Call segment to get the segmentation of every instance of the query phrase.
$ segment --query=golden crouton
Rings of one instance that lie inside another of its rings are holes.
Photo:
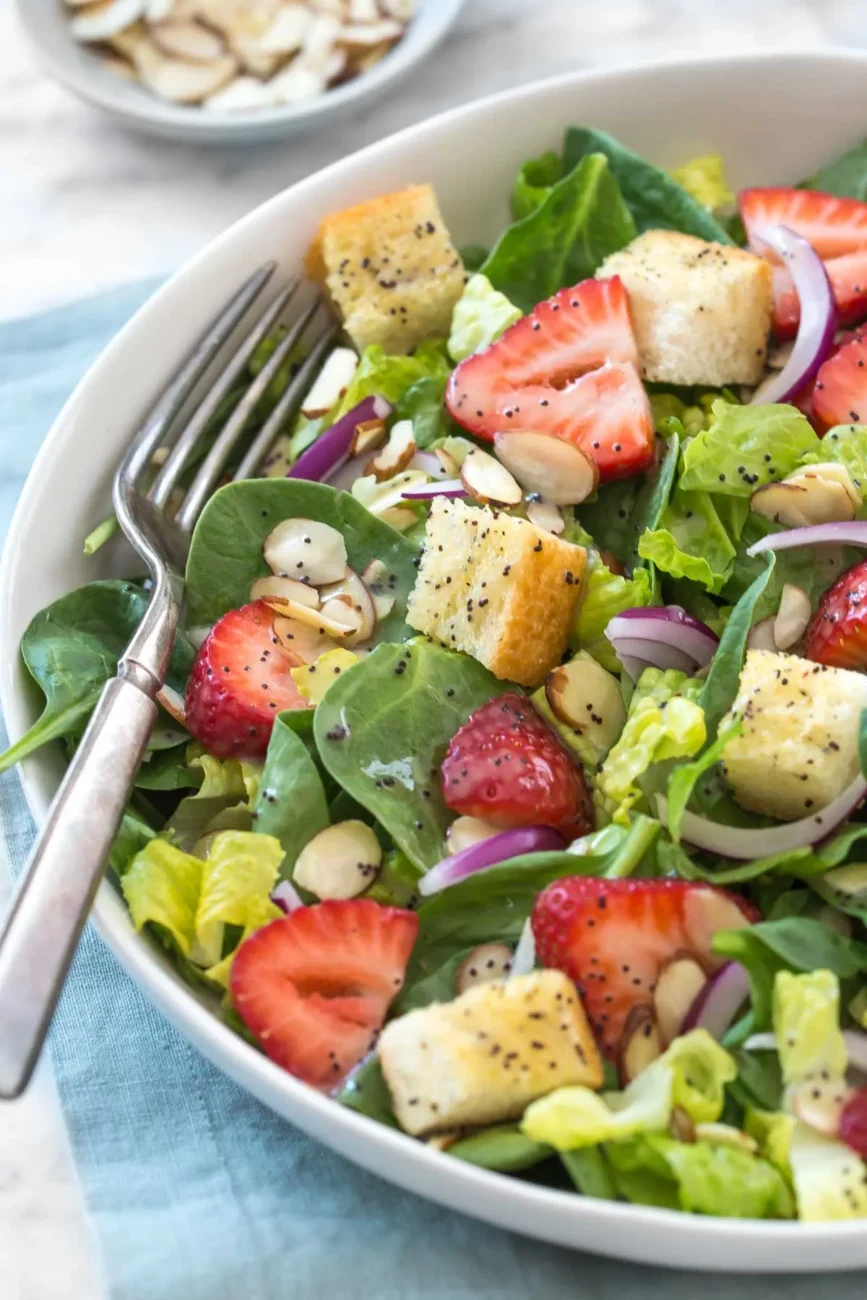
[[[530,1102],[562,1086],[578,1084],[598,1089],[603,1083],[603,1065],[579,997],[571,981],[560,971],[546,970],[474,987],[449,1004],[436,1004],[411,1012],[387,1025],[379,1040],[379,1058],[399,1123],[409,1134],[420,1135],[468,1125],[486,1124],[518,1118]]]
[[[406,354],[422,341],[449,335],[453,308],[463,292],[466,274],[439,210],[436,195],[428,184],[382,196],[326,217],[306,258],[308,274],[325,284],[331,300],[343,318],[346,331],[359,350],[376,343],[392,354]]]
[[[586,562],[586,550],[541,530],[523,519],[439,497],[434,502],[427,524],[422,561],[408,605],[407,623],[446,646],[472,655],[499,678],[528,686],[537,684],[561,661],[573,622]]]
[[[608,257],[597,272],[597,277],[619,276],[628,291],[644,379],[681,385],[756,384],[764,371],[772,310],[772,273],[768,262],[738,248],[707,242],[689,235],[666,230],[650,230],[641,235],[622,250]]]
[[[860,711],[867,706],[867,676],[857,672],[827,667],[794,655],[755,650],[749,652],[741,676],[738,695],[729,714],[720,725],[721,732],[737,718],[743,718],[743,732],[725,745],[722,770],[737,802],[747,809],[785,820],[799,820],[821,810],[846,788],[859,771],[858,735]]]

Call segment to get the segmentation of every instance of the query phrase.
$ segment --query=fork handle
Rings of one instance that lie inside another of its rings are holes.
[[[158,713],[155,701],[130,677],[115,677],[106,685],[34,847],[26,871],[0,935],[0,1098],[13,1099],[25,1089],[36,1063],[81,932],[94,897]]]

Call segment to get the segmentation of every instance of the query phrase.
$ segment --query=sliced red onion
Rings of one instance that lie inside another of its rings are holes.
[[[719,1042],[733,1022],[749,995],[750,988],[748,972],[740,963],[729,961],[709,978],[694,1000],[685,1018],[681,1030],[682,1034],[697,1028],[703,1028]]]
[[[687,811],[683,816],[681,834],[683,839],[697,848],[731,859],[747,861],[788,852],[818,843],[826,838],[855,811],[867,794],[867,781],[860,773],[831,803],[816,813],[796,821],[762,829],[739,828],[716,823]],[[667,827],[667,802],[663,795],[655,795],[655,803],[659,820]]]
[[[286,477],[320,482],[325,481],[349,460],[357,426],[375,419],[384,420],[391,415],[393,408],[386,400],[376,394],[364,399],[318,437],[314,443],[302,453],[287,473]]]
[[[606,630],[606,635],[616,650],[622,641],[624,654],[644,657],[634,647],[624,644],[628,640],[648,642],[670,647],[698,667],[702,667],[711,661],[719,645],[718,638],[707,625],[689,615],[679,606],[673,605],[664,607],[630,608],[611,619]],[[656,666],[680,667],[677,663],[662,665],[656,662]]]
[[[606,634],[624,667],[628,663],[636,666],[638,678],[646,667],[654,667],[664,671],[672,669],[691,674],[697,666],[695,659],[685,652],[673,646],[645,639],[619,636],[615,639],[606,629]]]
[[[288,914],[297,909],[305,906],[298,892],[290,881],[283,880],[272,891],[270,897],[272,902]]]
[[[536,957],[535,940],[532,928],[531,918],[528,918],[525,923],[513,956],[509,974],[510,978],[531,973],[535,969]]]
[[[426,897],[439,892],[481,870],[512,858],[535,852],[556,851],[566,848],[566,840],[556,831],[546,826],[534,825],[505,831],[444,859],[422,877],[418,885],[419,893]]]
[[[747,555],[752,557],[766,551],[774,551],[830,543],[841,545],[867,546],[867,521],[839,521],[790,529],[764,537],[747,549]]]
[[[443,496],[449,499],[465,498],[467,494],[461,479],[448,480],[410,486],[402,492],[402,497],[409,500],[430,500],[439,496]]]
[[[407,467],[411,470],[419,470],[438,480],[444,480],[448,478],[448,472],[440,459],[435,453],[427,451],[417,451]]]
[[[751,403],[771,403],[786,402],[812,381],[832,348],[837,322],[834,296],[823,262],[808,241],[784,225],[774,225],[757,230],[752,238],[774,250],[790,268],[800,303],[801,316],[795,344],[783,370],[773,374],[757,388],[751,399]]]

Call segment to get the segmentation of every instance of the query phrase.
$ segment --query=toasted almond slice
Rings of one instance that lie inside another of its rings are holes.
[[[337,625],[346,629],[344,639],[347,644],[354,639],[357,643],[364,639],[360,634],[362,627],[362,617],[349,597],[344,595],[333,597],[322,605],[322,614],[324,618],[332,621]]]
[[[156,694],[156,700],[174,720],[178,722],[181,726],[185,726],[185,703],[183,697],[169,685],[164,684]]]
[[[302,402],[301,409],[305,416],[312,419],[326,415],[343,397],[358,367],[359,357],[353,349],[341,347],[332,351],[309,392]]]
[[[352,47],[361,47],[365,48],[388,42],[397,41],[403,34],[403,26],[396,21],[386,19],[376,23],[368,23],[344,25],[340,30],[336,38],[342,44]]]
[[[319,14],[313,19],[306,32],[302,50],[304,61],[308,66],[323,69],[333,53],[341,27],[339,18],[331,14]]]
[[[275,106],[278,102],[267,84],[252,76],[238,76],[222,89],[204,101],[203,106],[206,110],[225,113],[256,111],[261,109]]]
[[[381,17],[381,13],[376,0],[344,0],[343,10],[348,21],[353,24],[377,23]]]
[[[311,12],[301,3],[288,3],[281,6],[271,23],[260,39],[260,47],[263,53],[282,55],[290,55],[301,49],[313,18]]]
[[[451,1130],[451,1131],[433,1135],[425,1139],[425,1145],[434,1150],[441,1153],[445,1153],[452,1146],[464,1137],[464,1132],[461,1130]]]
[[[101,55],[100,60],[102,67],[113,75],[121,78],[125,80],[137,83],[138,79],[135,70],[129,62],[123,58],[112,55]]]
[[[459,995],[471,988],[507,978],[511,967],[513,954],[511,948],[501,943],[486,943],[477,947],[465,957],[456,970],[455,983],[455,992]]]
[[[387,429],[385,421],[381,419],[374,419],[360,423],[356,427],[351,447],[351,455],[354,457],[362,455],[379,447],[385,441],[387,434]]]
[[[360,820],[348,820],[327,827],[312,838],[301,851],[294,866],[293,877],[295,883],[321,900],[336,899],[351,899],[366,891],[376,877],[382,864],[382,848],[373,830]]]
[[[115,33],[107,39],[106,43],[113,51],[134,63],[136,49],[143,43],[148,43],[147,29],[143,23],[139,21],[124,30]]]
[[[82,43],[102,41],[127,28],[141,18],[144,12],[146,0],[103,0],[80,11],[71,21],[69,25],[73,38]]]
[[[302,579],[316,587],[341,580],[347,566],[346,546],[342,535],[330,526],[317,521],[301,518],[282,521],[266,538],[263,547],[265,561],[276,575]]]
[[[755,650],[764,650],[773,652],[777,650],[774,627],[776,621],[775,616],[770,616],[761,620],[750,629],[747,640],[748,649]]]
[[[262,599],[268,603],[273,600],[283,601],[290,600],[317,610],[321,602],[319,593],[315,587],[284,576],[272,576],[258,579],[251,585],[250,596],[251,601]]]
[[[701,1122],[696,1124],[694,1134],[695,1140],[707,1142],[714,1145],[729,1146],[742,1151],[750,1155],[757,1155],[759,1151],[759,1144],[753,1137],[733,1126],[718,1122]]]
[[[658,975],[653,997],[654,1010],[662,1042],[667,1046],[679,1034],[685,1018],[697,995],[707,981],[706,973],[689,953],[673,957],[662,969]]]
[[[153,41],[164,54],[196,63],[209,63],[218,58],[225,52],[225,42],[218,33],[195,22],[178,22],[169,21],[151,25],[150,34]]]
[[[330,638],[321,626],[314,627],[297,619],[281,616],[274,619],[274,631],[281,645],[298,665],[315,663],[322,655],[337,648],[336,642]]]
[[[314,14],[325,15],[329,15],[338,19],[342,19],[344,15],[344,0],[307,0],[308,6]]]
[[[404,24],[410,22],[416,12],[417,0],[378,0],[378,7],[391,17]]]
[[[551,672],[545,682],[545,693],[548,704],[557,719],[590,741],[601,757],[605,756],[620,735],[626,720],[626,713],[617,679],[593,659],[589,657],[574,659]]]
[[[448,855],[453,855],[484,841],[500,833],[499,829],[482,819],[466,816],[460,816],[449,826],[446,837]]]
[[[815,476],[809,479],[804,478],[799,482],[780,482],[768,484],[754,492],[751,499],[751,511],[788,527],[799,527],[822,523],[853,520],[856,510],[848,492],[839,482]]]
[[[151,41],[141,41],[136,47],[133,57],[141,82],[161,98],[176,103],[198,103],[214,94],[232,78],[237,68],[236,59],[230,54],[222,55],[208,64],[191,62],[165,56]]]
[[[555,535],[562,533],[565,527],[563,516],[557,507],[547,502],[534,500],[528,503],[527,510],[527,518],[535,527]]]
[[[269,607],[282,617],[304,624],[327,637],[343,643],[357,627],[359,621],[349,606],[340,601],[329,601],[327,607],[317,610],[290,600],[274,596],[268,600]]]
[[[209,25],[223,32],[231,42],[235,35],[260,38],[271,24],[279,11],[281,0],[196,0],[197,16]]]
[[[651,1011],[645,1006],[632,1008],[628,1016],[621,1043],[619,1066],[620,1082],[625,1086],[637,1077],[662,1054],[663,1045],[659,1029]]]
[[[381,594],[388,579],[388,568],[381,559],[377,558],[370,562],[360,575],[362,581],[372,594]]]
[[[392,478],[406,468],[416,453],[416,444],[414,438],[412,421],[404,420],[394,424],[385,446],[366,468],[366,474],[373,474],[378,483]]]
[[[510,472],[492,456],[475,448],[467,456],[461,468],[461,480],[466,491],[483,505],[493,504],[508,507],[520,504],[523,494],[520,486]]]
[[[382,511],[378,516],[382,521],[387,523],[398,532],[406,531],[418,522],[418,516],[411,510],[400,507],[394,507]]]
[[[322,72],[305,65],[299,57],[285,70],[272,79],[268,85],[277,103],[282,104],[296,103],[321,94],[327,87],[327,79]]]
[[[810,598],[804,590],[797,586],[786,583],[783,588],[779,608],[773,624],[773,636],[776,650],[786,650],[795,645],[804,634],[812,616],[812,608]]]
[[[177,0],[146,0],[144,18],[148,24],[158,24],[174,16],[175,22],[180,20],[172,14]]]
[[[348,566],[343,577],[339,582],[323,587],[321,594],[324,610],[333,599],[343,599],[349,602],[351,608],[358,617],[358,629],[345,639],[348,646],[368,640],[373,633],[377,618],[374,604],[366,587],[356,572]]]
[[[817,479],[823,482],[839,484],[847,493],[856,512],[860,509],[863,502],[862,492],[858,488],[845,465],[840,463],[828,462],[803,467],[785,477],[784,482],[806,487],[809,492],[813,480]]]
[[[69,8],[80,8],[93,7],[95,0],[63,0],[64,4]]]
[[[396,602],[394,597],[382,595],[377,595],[372,597],[372,601],[377,622],[382,622],[390,616],[394,609]]]
[[[443,472],[442,477],[448,479],[459,477],[459,466],[458,462],[452,454],[444,447],[440,447],[435,449],[434,453],[441,462]]]
[[[789,1097],[789,1105],[799,1120],[817,1131],[831,1137],[837,1136],[841,1112],[854,1091],[841,1080],[826,1080],[816,1076],[806,1079],[793,1089]]]
[[[336,47],[323,66],[323,74],[328,85],[332,84],[341,78],[348,65],[348,59],[346,51],[340,47]]]
[[[712,953],[712,937],[720,930],[745,928],[750,923],[737,903],[725,893],[715,888],[694,889],[686,898],[684,905],[684,928],[688,937],[688,951],[710,954],[707,963],[713,971],[726,963],[727,958]]]
[[[681,1142],[693,1143],[696,1138],[696,1127],[688,1112],[679,1106],[675,1106],[672,1111],[669,1127],[669,1131],[672,1137]]]
[[[531,432],[524,433],[504,432],[495,435],[494,444],[497,457],[511,472],[525,491],[538,494],[546,501],[554,505],[574,505],[583,502],[595,491],[599,480],[598,468],[593,460],[577,446],[553,435]]]

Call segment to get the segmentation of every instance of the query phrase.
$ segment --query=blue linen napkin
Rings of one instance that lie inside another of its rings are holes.
[[[80,945],[52,1030],[51,1049],[58,1086],[84,1190],[100,1236],[112,1300],[318,1300],[334,1295],[343,1300],[566,1300],[694,1300],[697,1287],[708,1300],[812,1300],[819,1291],[838,1300],[857,1300],[864,1286],[857,1275],[775,1279],[686,1274],[622,1264],[548,1246],[471,1220],[397,1189],[356,1167],[278,1118],[211,1066],[148,1004],[89,926]],[[0,325],[0,536],[4,532],[29,464],[66,395],[91,361],[155,286],[134,285],[48,314]],[[34,832],[15,773],[0,779],[0,821],[13,871],[21,871]]]

